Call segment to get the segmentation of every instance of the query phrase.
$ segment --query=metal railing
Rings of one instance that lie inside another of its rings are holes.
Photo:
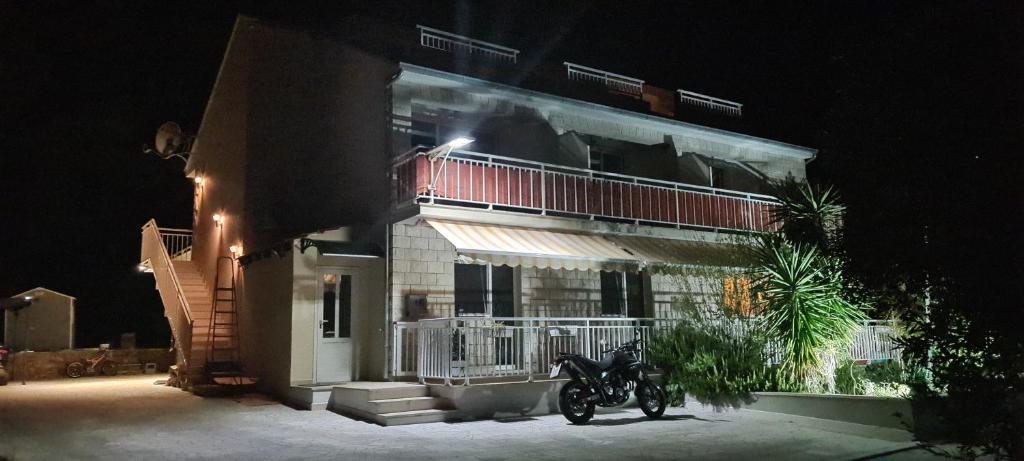
[[[601,70],[568,62],[564,62],[567,72],[568,80],[584,81],[598,83],[603,85],[612,90],[630,95],[638,98],[642,97],[644,81],[639,79],[634,78]]]
[[[392,369],[393,376],[417,376],[422,383],[428,380],[441,381],[447,384],[471,384],[472,380],[495,379],[526,381],[545,379],[550,365],[560,352],[574,352],[596,360],[606,351],[638,336],[645,341],[674,327],[681,319],[617,318],[486,318],[460,317],[422,320],[418,322],[398,322],[394,323]],[[899,360],[899,349],[893,340],[888,326],[878,323],[867,324],[857,332],[855,341],[850,347],[850,354],[856,360]],[[743,336],[756,326],[757,319],[721,319],[736,336]],[[778,344],[769,344],[765,358],[767,363],[780,363],[781,349]],[[645,359],[641,350],[640,359]]]
[[[181,236],[184,230],[174,229],[166,236],[154,220],[150,220],[142,228],[141,261],[146,262],[153,274],[164,309],[165,316],[168,320],[174,340],[178,364],[184,366],[184,371],[188,371],[191,365],[192,335],[194,324],[194,318],[180,281],[172,263],[174,259],[165,242],[180,243],[185,240]],[[191,246],[187,247],[176,247],[178,256],[191,253]]]
[[[420,25],[416,26],[420,31],[421,46],[448,52],[459,52],[474,55],[479,55],[485,58],[501,62],[516,63],[519,50],[432,28]]]
[[[743,104],[737,102],[731,101],[680,89],[678,91],[681,103],[697,106],[704,109],[726,113],[726,115],[738,117],[742,116],[742,110]]]
[[[579,215],[588,219],[596,217],[714,230],[757,231],[775,231],[778,226],[771,221],[770,212],[776,201],[771,196],[574,168],[457,150],[447,161],[431,161],[421,152],[412,151],[395,159],[394,172],[397,205],[415,201],[496,206],[512,211],[525,211],[543,214]]]
[[[158,229],[164,245],[171,260],[182,260],[187,261],[191,260],[192,235],[192,231],[187,229],[163,228]]]
[[[849,349],[851,359],[858,361],[891,360],[902,361],[902,348],[892,340],[895,335],[895,322],[890,320],[868,320],[862,326],[854,335],[853,342]]]

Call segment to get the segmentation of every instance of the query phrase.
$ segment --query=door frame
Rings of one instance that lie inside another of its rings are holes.
[[[351,307],[349,315],[350,335],[348,339],[350,346],[350,379],[355,380],[355,345],[356,327],[352,320],[355,315],[357,301],[359,293],[358,284],[361,268],[348,266],[316,266],[316,286],[314,294],[314,321],[312,326],[314,334],[314,344],[312,358],[312,377],[313,384],[321,384],[319,377],[319,357],[322,337],[323,303],[323,276],[327,274],[347,275],[351,277]]]

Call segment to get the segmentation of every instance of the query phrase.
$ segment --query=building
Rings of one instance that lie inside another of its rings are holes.
[[[74,345],[75,304],[77,298],[42,287],[38,287],[9,297],[12,299],[25,301],[12,308],[4,310],[4,337],[2,343],[17,351],[54,351],[72,349]]]
[[[603,346],[668,325],[682,314],[679,299],[687,284],[659,267],[729,267],[729,244],[736,235],[770,230],[768,182],[789,177],[801,179],[816,150],[741,133],[743,105],[689,91],[658,88],[639,79],[568,62],[539,62],[527,52],[427,27],[403,27],[356,19],[329,30],[313,30],[240,16],[236,24],[185,171],[195,182],[194,226],[191,230],[160,229],[153,220],[143,228],[142,267],[154,273],[179,350],[179,360],[192,378],[213,377],[239,363],[268,390],[306,407],[323,408],[332,392],[335,408],[375,420],[412,422],[436,418],[550,411],[557,384],[541,380],[556,349],[597,352]],[[508,382],[499,408],[471,383]],[[424,386],[351,385],[343,393],[330,384],[350,382],[420,381]],[[740,287],[728,277],[697,282]]]

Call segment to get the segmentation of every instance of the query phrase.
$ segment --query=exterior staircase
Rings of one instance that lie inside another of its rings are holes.
[[[159,228],[154,220],[150,220],[142,229],[142,244],[139,269],[153,274],[171,330],[175,346],[177,364],[182,387],[188,387],[192,384],[207,381],[207,366],[208,352],[216,346],[216,350],[238,349],[236,324],[216,326],[221,330],[215,335],[210,334],[213,320],[213,297],[210,288],[202,274],[191,260],[191,230]]]
[[[459,418],[451,403],[446,399],[429,395],[428,387],[420,384],[393,382],[353,382],[333,387],[328,409],[337,413],[388,426],[449,421]]]

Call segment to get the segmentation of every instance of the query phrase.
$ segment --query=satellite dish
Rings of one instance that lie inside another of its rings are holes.
[[[189,137],[185,135],[180,126],[174,122],[166,122],[158,128],[155,138],[155,153],[162,158],[166,159],[174,156],[178,156],[184,158],[188,153],[190,141]]]

